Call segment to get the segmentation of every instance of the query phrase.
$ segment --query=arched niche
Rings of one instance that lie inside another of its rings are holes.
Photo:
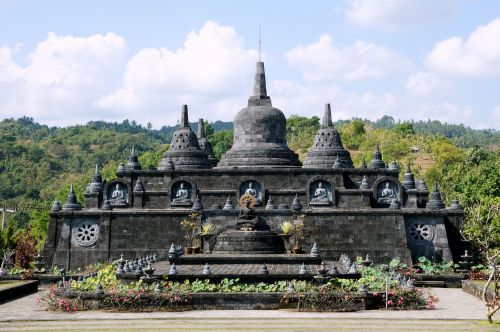
[[[130,193],[132,192],[131,185],[127,180],[121,179],[116,179],[106,183],[104,190],[106,197],[105,199],[108,200],[110,205],[114,208],[121,208],[130,206]]]
[[[389,207],[393,199],[397,199],[403,206],[403,188],[401,184],[395,178],[389,177],[380,177],[374,182],[373,187],[373,197],[375,202],[378,207]]]
[[[197,190],[196,186],[193,182],[186,179],[178,179],[171,183],[170,190],[170,202],[171,206],[186,207],[191,207],[196,196]]]
[[[256,198],[256,201],[255,205],[257,206],[261,206],[263,204],[265,189],[262,183],[254,179],[249,179],[244,181],[240,184],[240,185],[238,193],[239,193],[238,200],[245,194],[250,194]]]
[[[335,188],[330,181],[320,177],[316,177],[309,180],[307,186],[307,198],[310,206],[330,206],[334,204],[335,200]]]

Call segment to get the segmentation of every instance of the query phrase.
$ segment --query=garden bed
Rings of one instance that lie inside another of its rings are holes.
[[[289,309],[297,308],[297,300],[293,298],[289,301],[284,301],[286,293],[282,292],[204,292],[180,295],[160,294],[154,292],[138,294],[128,294],[118,299],[117,294],[110,293],[98,294],[94,292],[84,292],[68,290],[62,290],[57,299],[57,303],[66,311],[95,310],[142,311],[159,311],[163,310],[172,311],[197,310],[264,310]],[[345,294],[335,294],[331,301],[340,302],[338,306],[319,311],[358,311],[368,309],[374,309],[378,299],[371,295]],[[294,294],[294,297],[307,297],[308,293]],[[349,301],[340,300],[348,295]]]

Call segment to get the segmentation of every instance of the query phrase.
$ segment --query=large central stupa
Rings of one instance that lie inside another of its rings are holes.
[[[255,79],[253,96],[249,98],[247,107],[238,112],[234,121],[234,142],[232,148],[223,156],[218,164],[218,167],[297,167],[301,165],[297,155],[287,147],[286,136],[286,119],[283,113],[278,109],[272,106],[271,98],[267,95],[265,72],[263,62],[258,61]]]

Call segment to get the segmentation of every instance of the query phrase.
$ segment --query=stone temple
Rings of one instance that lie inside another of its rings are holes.
[[[185,239],[180,221],[196,211],[199,224],[210,223],[215,226],[215,234],[204,247],[198,262],[238,262],[233,257],[252,257],[249,262],[303,262],[312,255],[328,261],[338,261],[341,255],[370,257],[377,263],[387,262],[396,256],[409,263],[422,255],[434,260],[458,261],[464,249],[459,233],[463,220],[463,212],[457,203],[445,208],[436,182],[430,191],[425,182],[415,180],[409,165],[403,171],[402,182],[398,179],[401,171],[395,161],[386,165],[378,145],[370,163],[355,167],[332,121],[330,105],[325,106],[322,124],[315,137],[313,145],[302,164],[295,153],[288,148],[286,140],[286,118],[280,110],[274,107],[267,93],[264,63],[259,61],[256,70],[254,90],[247,106],[237,113],[234,122],[234,140],[232,148],[219,160],[215,159],[211,146],[200,125],[197,135],[189,126],[187,105],[182,106],[180,126],[173,136],[169,150],[165,153],[156,170],[143,170],[133,149],[127,163],[118,166],[115,179],[103,181],[98,167],[85,192],[85,202],[80,205],[72,188],[65,203],[54,202],[43,254],[47,265],[74,269],[90,263],[117,259],[122,255],[134,259],[154,253],[162,260],[171,259]],[[307,233],[302,247],[306,255],[290,254],[290,245],[280,233],[280,222],[295,220],[302,215]],[[194,263],[197,255],[190,255]]]

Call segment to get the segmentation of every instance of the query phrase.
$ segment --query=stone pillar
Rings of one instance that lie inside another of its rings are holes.
[[[86,192],[84,196],[85,200],[84,205],[85,209],[98,209],[102,200],[102,192]]]
[[[52,263],[53,266],[57,266],[59,268],[65,268],[68,272],[70,268],[71,250],[71,218],[62,218],[62,222],[61,233],[60,233],[57,246]]]

